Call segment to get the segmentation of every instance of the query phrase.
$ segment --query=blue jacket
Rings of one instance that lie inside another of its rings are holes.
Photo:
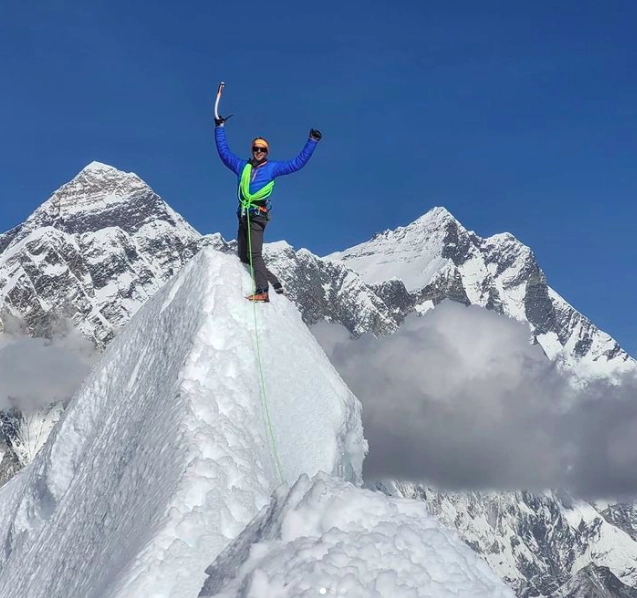
[[[254,168],[250,188],[251,194],[256,192],[279,176],[290,174],[299,170],[304,167],[312,155],[317,145],[316,141],[309,139],[298,156],[291,160],[285,161],[266,161],[262,164]],[[224,126],[216,126],[215,131],[215,139],[218,152],[223,164],[237,175],[237,184],[239,185],[243,170],[248,161],[240,158],[230,151],[226,138]]]

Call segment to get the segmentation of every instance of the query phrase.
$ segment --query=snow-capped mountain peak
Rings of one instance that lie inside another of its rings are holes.
[[[446,208],[438,206],[431,209],[411,223],[405,226],[400,226],[394,229],[388,229],[380,233],[376,233],[372,238],[372,241],[384,239],[395,241],[406,241],[414,244],[418,244],[421,236],[437,231],[446,229],[450,226],[459,228],[465,230],[460,223]]]
[[[549,287],[531,249],[508,232],[482,238],[462,225],[446,208],[435,207],[410,224],[376,234],[369,241],[321,259],[306,249],[295,249],[283,241],[266,245],[265,259],[283,283],[287,299],[298,306],[307,325],[326,320],[342,324],[355,336],[371,333],[379,336],[395,332],[407,314],[426,311],[445,299],[477,305],[529,323],[546,355],[581,374],[610,378],[623,371],[637,371],[636,363],[611,339]],[[237,243],[228,243],[218,234],[202,237],[137,176],[94,161],[56,192],[25,222],[0,236],[0,300],[3,310],[23,320],[31,335],[44,335],[57,314],[72,318],[81,331],[102,349],[154,293],[206,245],[231,255]],[[560,583],[575,573],[570,555],[578,553],[577,567],[595,561],[584,553],[598,529],[601,516],[608,521],[610,538],[617,528],[636,538],[637,508],[633,505],[601,511],[588,526],[555,524],[553,514],[560,509],[559,502],[548,496],[496,494],[493,499],[465,494],[457,499],[435,494],[435,503],[443,506],[431,511],[460,532],[461,536],[525,597],[542,595],[557,598],[555,580],[558,571]],[[615,542],[612,549],[602,543],[616,563],[610,569],[627,583],[636,580],[633,553]],[[511,521],[505,536],[489,523],[506,502]],[[559,598],[591,598],[578,589],[579,594],[566,593]],[[476,520],[488,522],[479,529],[463,525]],[[600,596],[616,598],[630,595],[618,593]],[[415,488],[415,495],[424,496],[425,489]],[[584,552],[573,551],[573,546],[582,546]],[[0,484],[6,479],[0,467]],[[538,586],[547,591],[538,595]]]
[[[91,162],[72,179],[57,190],[38,208],[29,217],[23,224],[6,233],[0,241],[0,251],[25,237],[33,231],[43,227],[50,226],[69,234],[80,234],[97,231],[114,225],[129,233],[135,233],[142,227],[152,221],[163,220],[189,234],[199,234],[164,202],[143,180],[133,173],[128,173],[98,162]]]
[[[347,266],[360,274],[367,284],[378,284],[395,277],[403,282],[408,291],[418,290],[428,285],[434,275],[450,262],[450,256],[446,255],[444,250],[450,240],[469,233],[446,209],[437,206],[407,226],[385,231],[374,236],[371,240],[355,246],[346,251],[330,254],[325,259],[334,262],[342,261]]]
[[[201,235],[178,214],[138,176],[98,162],[92,162],[54,193],[20,225],[0,237],[0,286],[5,307],[15,315],[37,314],[38,321],[55,306],[73,319],[85,333],[100,345],[112,337],[114,329],[128,320],[151,295],[198,251]]]
[[[52,203],[58,210],[61,217],[88,210],[103,210],[105,204],[122,202],[131,192],[140,191],[153,191],[136,174],[125,172],[99,162],[91,162],[72,179],[57,190],[41,208]]]
[[[423,226],[427,228],[435,227],[436,228],[444,227],[447,223],[451,222],[455,224],[460,224],[452,214],[445,208],[441,206],[435,206],[428,211],[405,228],[416,226]]]
[[[92,161],[79,172],[82,173],[86,171],[101,172],[110,172],[114,171],[125,175],[128,174],[133,174],[123,172],[112,166],[98,161]]]
[[[324,260],[342,264],[358,273],[367,284],[380,286],[396,280],[401,281],[412,297],[415,308],[419,311],[431,308],[431,303],[447,299],[481,306],[530,324],[536,339],[550,358],[558,360],[584,378],[613,377],[629,371],[637,371],[637,365],[616,343],[570,306],[551,289],[531,249],[509,233],[502,233],[483,238],[464,228],[445,208],[435,207],[409,225],[375,235],[370,240],[343,251],[328,255]]]
[[[58,226],[71,232],[85,232],[89,229],[95,230],[96,219],[90,215],[102,216],[132,203],[137,204],[139,212],[143,212],[145,217],[153,215],[155,211],[166,212],[167,205],[155,194],[151,188],[134,173],[127,173],[110,166],[96,162],[92,162],[82,170],[70,181],[61,187],[27,220],[27,225],[31,222],[41,225],[43,220],[55,220]],[[134,225],[136,219],[131,211],[129,217],[130,225]],[[104,226],[100,217],[100,228]]]

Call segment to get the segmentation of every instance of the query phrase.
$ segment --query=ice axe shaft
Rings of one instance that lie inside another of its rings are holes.
[[[220,119],[219,112],[219,104],[225,84],[224,82],[220,82],[217,90],[215,103],[214,110],[214,115],[216,119]]]

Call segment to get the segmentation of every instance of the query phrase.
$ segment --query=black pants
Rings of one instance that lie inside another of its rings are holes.
[[[252,263],[254,271],[254,279],[257,292],[268,291],[268,282],[274,285],[280,282],[273,273],[267,269],[262,254],[264,231],[268,221],[264,216],[251,216],[249,220],[250,228],[250,244],[248,238],[248,220],[246,216],[239,219],[239,225],[237,237],[238,243],[238,254],[241,261],[246,264],[250,263],[249,249],[251,246],[252,259]]]

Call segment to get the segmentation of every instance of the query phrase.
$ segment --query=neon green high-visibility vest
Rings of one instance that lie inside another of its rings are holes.
[[[249,190],[252,171],[252,165],[248,162],[242,171],[238,193],[239,200],[243,208],[248,208],[253,205],[255,201],[260,201],[265,199],[271,195],[274,187],[274,181],[272,181],[251,195]]]

